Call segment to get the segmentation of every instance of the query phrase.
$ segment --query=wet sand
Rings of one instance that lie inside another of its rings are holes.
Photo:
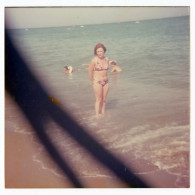
[[[29,137],[26,135],[9,131],[5,131],[5,187],[8,188],[75,188],[69,180],[55,175],[51,172],[46,169],[42,168],[39,163],[33,161],[33,156],[37,151],[36,145],[31,141],[29,141]],[[81,178],[81,183],[87,188],[124,188],[129,186],[116,179],[101,177],[96,177]],[[143,179],[146,179],[148,183],[152,183],[156,185],[152,187],[161,187],[170,188],[174,186],[174,182],[176,179],[176,177],[170,175],[163,171],[158,171],[148,174],[142,175]]]
[[[42,165],[33,159],[34,156],[39,153],[39,147],[37,144],[37,140],[33,141],[32,135],[28,135],[33,131],[28,122],[9,96],[10,95],[6,94],[5,102],[6,106],[5,111],[5,188],[74,188],[74,185],[70,182],[68,178],[61,177],[56,175],[49,170],[40,166]],[[85,188],[122,188],[127,187],[124,183],[116,179],[102,177],[88,177],[84,178],[78,178]],[[41,156],[41,162],[48,164],[52,167],[54,162],[47,156]]]
[[[37,150],[36,146],[33,142],[29,141],[29,137],[23,134],[12,132],[7,130],[5,133],[5,187],[8,188],[73,188],[74,186],[70,183],[68,179],[65,179],[57,176],[47,170],[42,168],[39,163],[33,161],[33,156]],[[92,177],[94,178],[85,178],[81,181],[84,185],[84,187],[91,188],[116,188],[114,187],[122,188],[127,186],[121,182],[114,179],[97,177],[99,178]]]
[[[16,107],[11,100],[7,96],[6,100],[7,106],[5,112],[5,187],[8,188],[74,188],[73,184],[69,180],[68,178],[61,177],[56,175],[49,170],[41,166],[41,164],[32,159],[39,152],[39,148],[36,142],[33,141],[32,136],[28,134],[32,130],[29,124],[24,118],[21,113]],[[139,161],[139,163],[136,159],[132,159],[132,163],[134,163],[138,168],[144,172],[148,172],[147,174],[137,175],[144,179],[151,187],[156,188],[178,188],[175,184],[177,177],[173,175],[171,175],[164,171],[160,171],[155,168],[151,168],[150,164],[149,162]],[[128,186],[120,180],[114,177],[102,177],[99,176],[95,177],[86,177],[78,178],[82,185],[86,188],[126,188],[130,186]],[[53,161],[48,157],[43,156],[39,156],[41,162],[51,165],[48,167],[53,167]],[[75,162],[79,168],[79,162]],[[16,124],[17,128],[18,129],[14,129]]]
[[[68,181],[64,182],[61,178],[54,177],[52,173],[49,172],[42,169],[39,164],[33,161],[33,155],[36,151],[36,147],[33,143],[29,141],[28,137],[18,133],[7,131],[6,130],[5,137],[5,187],[8,188],[46,188],[57,187],[55,188],[64,187],[72,187],[70,183]]]

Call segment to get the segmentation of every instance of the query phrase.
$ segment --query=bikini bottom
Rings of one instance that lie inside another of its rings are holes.
[[[108,82],[108,78],[107,80],[100,80],[98,81],[94,80],[94,83],[98,83],[98,84],[102,85],[103,88]]]

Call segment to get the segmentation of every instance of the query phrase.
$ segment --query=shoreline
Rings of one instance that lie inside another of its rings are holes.
[[[72,186],[68,181],[64,182],[65,181],[60,178],[55,176],[51,173],[49,171],[43,170],[39,164],[33,161],[33,155],[36,151],[36,146],[25,136],[19,133],[12,132],[8,131],[5,131],[5,188],[53,188],[51,187],[60,188],[65,188],[72,187]]]
[[[39,163],[33,161],[33,156],[37,151],[36,144],[30,140],[28,135],[23,134],[10,131],[6,130],[5,133],[5,188],[68,188],[75,188],[68,178],[64,178],[57,176],[50,171],[41,167]],[[181,188],[175,186],[176,176],[168,174],[167,172],[162,170],[152,172],[139,176],[150,184],[155,184],[150,188]],[[77,179],[82,183],[84,188],[130,188],[124,183],[117,178],[101,177],[82,177]]]
[[[68,178],[59,176],[53,173],[52,173],[51,169],[46,169],[43,167],[36,161],[32,158],[39,152],[39,148],[36,144],[31,137],[32,128],[28,122],[18,108],[13,103],[11,99],[7,95],[6,102],[7,108],[5,111],[5,188],[71,188],[75,188]],[[140,160],[135,159],[131,158],[131,154],[128,154],[131,159],[131,163],[137,167],[138,173],[140,170],[144,170],[145,174],[135,174],[144,180],[148,183],[151,188],[189,188],[190,182],[189,177],[182,177],[178,184],[183,184],[178,187],[177,175],[170,174],[164,170],[160,170],[154,167],[151,163],[144,159]],[[84,188],[130,188],[125,183],[115,177],[109,177],[93,176],[85,177],[81,176],[77,178],[83,185]],[[50,167],[54,168],[53,163],[54,163],[48,156],[44,155],[40,155],[39,160],[45,164],[49,163]],[[80,162],[75,162],[77,167],[80,167]]]
[[[6,102],[7,108],[5,111],[5,125],[4,136],[5,144],[4,142],[5,150],[5,156],[4,160],[5,164],[4,171],[4,183],[6,189],[21,188],[75,188],[68,178],[59,176],[51,172],[51,170],[43,168],[39,163],[32,159],[39,152],[39,148],[30,136],[31,136],[32,128],[28,122],[20,111],[14,103],[8,94],[6,94]],[[124,188],[128,186],[119,180],[112,178],[107,178],[97,176],[99,177],[82,177],[77,179],[82,183],[85,188]],[[54,163],[50,157],[44,155],[40,157],[41,162],[47,161],[52,167],[53,163]],[[15,125],[17,125],[17,129],[15,129]],[[14,117],[17,116],[17,118]]]
[[[69,179],[64,178],[57,176],[51,172],[47,170],[42,168],[37,162],[33,161],[33,156],[37,149],[35,144],[31,141],[29,141],[29,137],[19,133],[12,132],[7,130],[5,133],[5,188],[74,188],[74,186],[70,183]],[[81,183],[83,183],[85,188],[124,188],[129,187],[122,182],[118,180],[113,178],[97,177],[87,177],[82,179]]]

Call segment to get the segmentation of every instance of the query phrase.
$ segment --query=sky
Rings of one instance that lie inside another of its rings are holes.
[[[177,6],[167,7],[140,7],[130,6],[110,7],[112,6],[105,7],[101,7],[87,6],[85,7],[24,7],[14,7],[16,8],[8,7],[5,8],[5,15],[6,27],[11,29],[20,28],[31,28],[50,27],[65,26],[80,25],[95,24],[108,23],[129,21],[140,20],[153,19],[158,18],[173,17],[189,15],[189,7],[185,6],[175,7]]]

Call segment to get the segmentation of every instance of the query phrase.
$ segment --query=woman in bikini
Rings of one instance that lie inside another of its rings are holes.
[[[91,62],[89,66],[89,77],[92,83],[96,99],[95,104],[95,111],[96,117],[99,117],[100,114],[104,114],[105,113],[106,99],[108,92],[109,85],[108,84],[108,77],[107,73],[109,64],[109,62],[108,58],[104,56],[104,54],[106,51],[106,49],[104,45],[100,43],[99,43],[95,46],[94,51],[95,56],[91,61]]]

